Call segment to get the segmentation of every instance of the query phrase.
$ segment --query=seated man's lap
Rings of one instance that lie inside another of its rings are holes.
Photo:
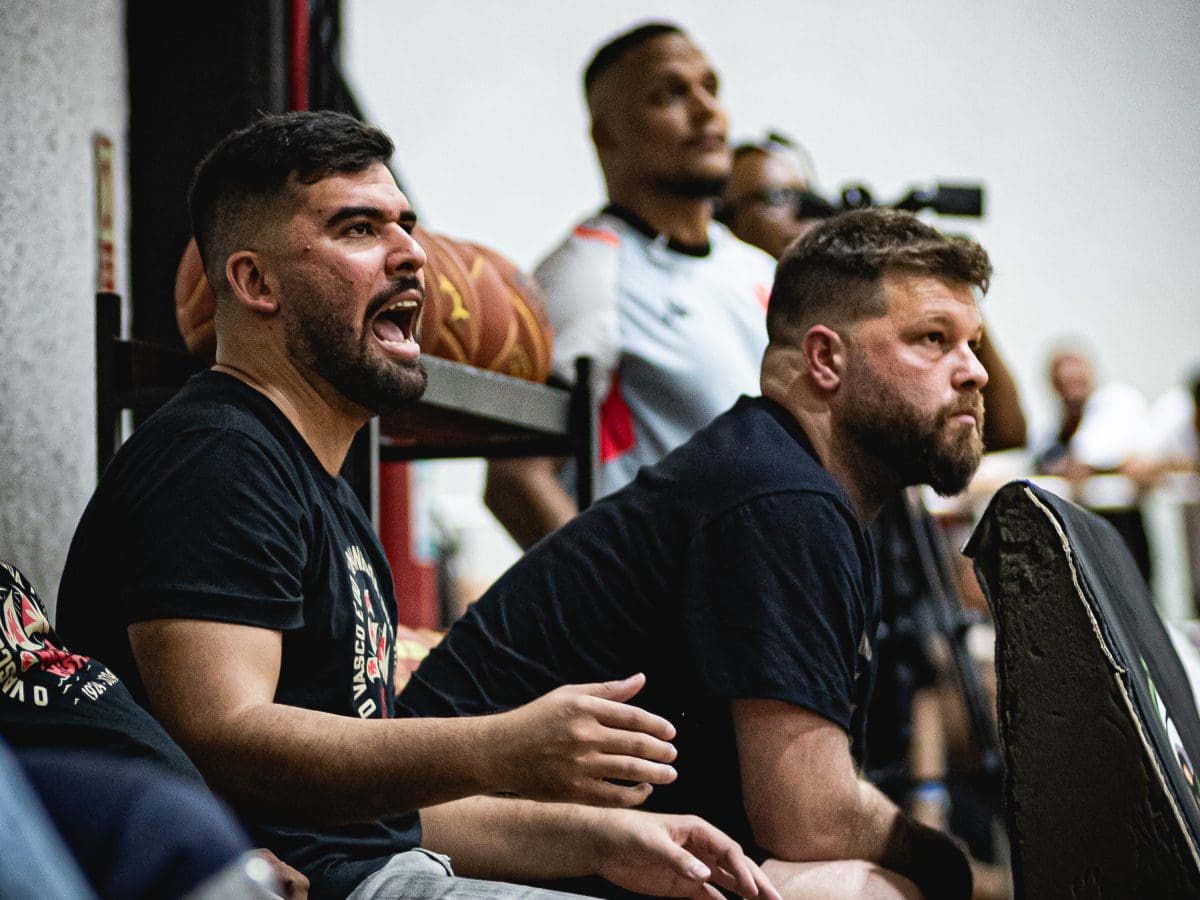
[[[395,855],[388,864],[362,882],[346,900],[453,900],[486,900],[491,897],[500,900],[569,900],[580,896],[509,883],[463,878],[454,875],[448,857],[416,847],[416,849]]]

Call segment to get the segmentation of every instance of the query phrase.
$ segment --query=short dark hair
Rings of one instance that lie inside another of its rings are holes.
[[[349,115],[331,111],[302,111],[264,116],[245,127],[230,133],[208,152],[196,168],[187,197],[192,230],[207,271],[214,257],[237,248],[225,245],[242,237],[246,229],[255,227],[265,209],[281,196],[292,173],[305,183],[313,183],[335,172],[360,172],[372,164],[389,160],[395,147],[386,133]],[[209,279],[224,283],[222,258],[221,272],[208,271]]]
[[[645,23],[614,37],[597,50],[585,69],[583,79],[585,94],[590,91],[595,81],[613,66],[628,53],[645,42],[664,35],[673,34],[687,36],[679,26],[663,20]]]
[[[986,292],[993,271],[987,253],[978,243],[966,237],[945,235],[908,212],[874,207],[840,213],[827,219],[786,250],[777,267],[766,319],[770,341],[794,341],[814,323],[843,324],[886,313],[886,301],[880,289],[880,279],[888,272],[920,273],[967,284]]]

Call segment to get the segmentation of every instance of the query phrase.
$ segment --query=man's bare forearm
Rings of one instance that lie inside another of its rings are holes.
[[[422,809],[422,846],[452,857],[456,874],[468,877],[515,881],[559,878],[594,874],[593,849],[577,837],[584,829],[584,818],[589,812],[588,808],[572,804],[540,803],[509,798],[476,796]]]
[[[633,806],[645,801],[652,785],[674,780],[674,728],[668,721],[627,703],[646,683],[642,673],[614,682],[562,686],[516,709],[494,715],[445,719],[362,719],[275,703],[280,667],[281,633],[237,624],[185,619],[163,619],[136,623],[129,628],[131,645],[155,714],[215,788],[236,806],[284,814],[288,819],[330,822],[373,820],[480,792],[506,792],[537,800],[556,800],[610,806]],[[387,682],[377,682],[375,690],[389,690]]]
[[[211,785],[237,807],[324,823],[376,820],[496,787],[488,753],[493,717],[446,719],[356,720],[295,707],[268,704],[247,708],[223,724],[219,731],[186,746]]]
[[[599,876],[638,894],[666,896],[713,896],[703,885],[714,885],[741,896],[780,900],[764,873],[729,836],[697,817],[554,803],[535,803],[504,798],[474,797],[422,810],[423,846],[450,856],[458,874],[472,877],[526,882],[578,876]]]
[[[527,549],[543,537],[567,522],[578,513],[577,505],[557,481],[557,473],[565,460],[554,458],[519,458],[515,459],[495,459],[488,463],[484,500],[491,512],[523,549]]]

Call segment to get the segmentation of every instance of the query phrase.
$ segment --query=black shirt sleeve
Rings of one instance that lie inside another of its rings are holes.
[[[682,613],[689,658],[696,660],[695,685],[713,697],[776,699],[794,703],[826,717],[849,732],[859,679],[870,681],[859,654],[864,645],[866,614],[860,531],[847,510],[822,493],[790,492],[765,496],[733,508],[710,523],[691,542],[688,555],[688,584]]]
[[[123,540],[122,563],[127,569],[121,601],[126,622],[177,616],[235,622],[283,630],[303,625],[303,576],[312,528],[301,505],[287,488],[294,480],[245,433],[219,429],[189,434],[169,448],[170,459],[156,478],[143,480],[140,493],[130,502]]]

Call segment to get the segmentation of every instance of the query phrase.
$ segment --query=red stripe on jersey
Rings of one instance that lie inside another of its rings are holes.
[[[583,226],[577,226],[573,232],[574,236],[589,240],[596,240],[614,247],[619,247],[620,239],[616,233],[607,229],[600,229]]]
[[[600,408],[599,415],[599,438],[601,462],[606,463],[631,450],[637,444],[630,410],[621,392],[619,369],[614,371],[610,389]]]
[[[768,309],[771,290],[769,286],[760,283],[755,285],[755,292],[757,300],[764,311]]]

